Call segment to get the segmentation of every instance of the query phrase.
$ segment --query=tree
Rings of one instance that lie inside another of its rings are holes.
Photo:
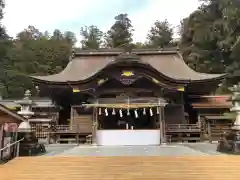
[[[64,37],[69,44],[73,46],[75,45],[77,41],[76,36],[73,32],[69,31],[67,31],[64,33]]]
[[[210,73],[221,73],[225,72],[229,73],[229,76],[224,83],[225,85],[223,88],[227,89],[227,86],[230,86],[240,80],[240,74],[239,70],[240,64],[239,58],[240,46],[238,45],[240,41],[238,40],[240,35],[240,9],[240,4],[238,0],[203,0],[203,4],[199,8],[199,9],[191,14],[187,19],[183,20],[182,24],[181,33],[181,50],[186,61],[189,65],[198,71]]]
[[[11,49],[13,44],[11,40],[7,34],[6,33],[5,29],[0,22],[0,94],[1,96],[5,96],[7,93],[7,83],[11,80],[9,77],[9,73],[11,69],[11,60],[10,62],[8,57],[9,51],[9,49]],[[0,0],[0,21],[2,20],[3,16],[3,10],[5,6],[5,4],[3,0]]]
[[[115,17],[115,22],[110,29],[105,35],[106,47],[111,48],[116,48],[130,45],[132,42],[133,28],[131,22],[131,20],[129,19],[127,14],[120,14]]]
[[[144,43],[138,42],[137,42],[133,44],[133,48],[136,49],[143,49],[147,47]]]
[[[173,28],[172,28],[167,20],[163,20],[165,21],[156,21],[153,26],[152,26],[148,35],[147,36],[148,42],[149,40],[149,45],[152,47],[159,47],[163,48],[169,45],[173,38],[172,39],[173,33]]]
[[[83,49],[99,49],[101,47],[103,40],[102,42],[103,32],[96,26],[92,25],[88,27],[86,26],[81,28],[81,29],[80,33],[82,37],[81,44]]]
[[[56,30],[53,36],[49,38],[48,33],[43,33],[33,26],[28,26],[31,27],[20,32],[18,38],[13,41],[9,44],[5,43],[6,54],[4,60],[0,62],[0,78],[1,90],[3,97],[9,97],[14,98],[21,97],[26,89],[30,89],[35,90],[29,75],[43,75],[54,74],[60,72],[64,68],[65,68],[69,60],[69,56],[71,55],[71,51],[72,45],[69,41],[68,36],[62,36],[62,34],[68,35],[71,33],[63,33],[60,31]],[[4,50],[5,49],[1,47],[0,52]]]
[[[43,33],[42,33],[37,29],[33,26],[28,26],[28,28],[27,28],[23,31],[17,34],[17,38],[21,40],[21,41],[36,40],[37,40],[43,37]]]
[[[5,1],[4,0],[0,0],[0,18],[2,21],[3,17],[3,10],[5,7]]]
[[[59,29],[55,29],[51,38],[51,39],[56,40],[62,40],[64,38],[62,33]]]

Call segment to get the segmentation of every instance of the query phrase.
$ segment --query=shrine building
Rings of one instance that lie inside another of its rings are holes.
[[[35,84],[39,87],[41,95],[50,97],[57,105],[62,106],[59,115],[58,124],[68,124],[75,127],[80,134],[92,135],[92,140],[94,144],[101,145],[158,145],[166,142],[166,126],[173,124],[183,125],[186,124],[193,124],[197,126],[200,124],[199,113],[199,109],[193,106],[199,102],[198,97],[209,95],[215,92],[225,75],[226,74],[212,74],[200,73],[193,70],[185,63],[181,55],[178,51],[137,50],[128,53],[118,50],[100,51],[85,51],[75,52],[65,69],[57,74],[42,76],[31,76]]]

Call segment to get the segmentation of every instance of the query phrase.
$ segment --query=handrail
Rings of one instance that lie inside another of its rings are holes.
[[[20,142],[24,140],[24,138],[21,139],[10,144],[6,144],[8,145],[6,146],[1,149],[0,148],[0,152],[1,152],[14,145],[19,143]]]

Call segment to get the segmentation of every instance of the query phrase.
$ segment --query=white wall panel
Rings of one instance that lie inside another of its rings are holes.
[[[97,145],[159,145],[160,143],[160,130],[98,130],[97,133]]]

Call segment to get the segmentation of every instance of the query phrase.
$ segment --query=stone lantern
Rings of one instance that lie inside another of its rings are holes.
[[[16,103],[20,105],[21,106],[21,110],[17,112],[20,116],[21,115],[26,118],[26,121],[23,122],[19,125],[18,130],[21,131],[30,131],[31,129],[30,123],[29,123],[28,119],[34,115],[34,112],[32,110],[33,101],[31,99],[31,94],[30,90],[26,90],[25,95],[24,93],[24,98],[21,100],[16,101]]]
[[[233,130],[240,131],[240,83],[237,84],[232,87],[228,89],[232,92],[232,96],[231,98],[233,106],[230,110],[231,111],[237,114],[236,115],[236,116],[234,124],[232,128]]]
[[[233,125],[230,131],[222,135],[218,145],[217,147],[217,151],[231,153],[235,154],[239,154],[240,152],[240,83],[237,84],[230,88],[228,89],[232,92],[232,96],[231,99],[233,107],[229,110],[232,111],[236,115],[234,124]]]
[[[19,149],[19,155],[22,156],[30,156],[35,155],[46,152],[45,148],[43,144],[39,144],[38,140],[35,134],[36,133],[31,130],[31,126],[29,122],[29,118],[31,118],[34,114],[34,112],[32,110],[32,106],[34,103],[31,99],[31,94],[30,90],[27,90],[24,95],[24,98],[21,100],[15,102],[21,105],[21,110],[17,112],[20,116],[21,115],[27,119],[19,125],[18,130],[18,138],[20,139],[24,138],[23,141],[21,141]]]

